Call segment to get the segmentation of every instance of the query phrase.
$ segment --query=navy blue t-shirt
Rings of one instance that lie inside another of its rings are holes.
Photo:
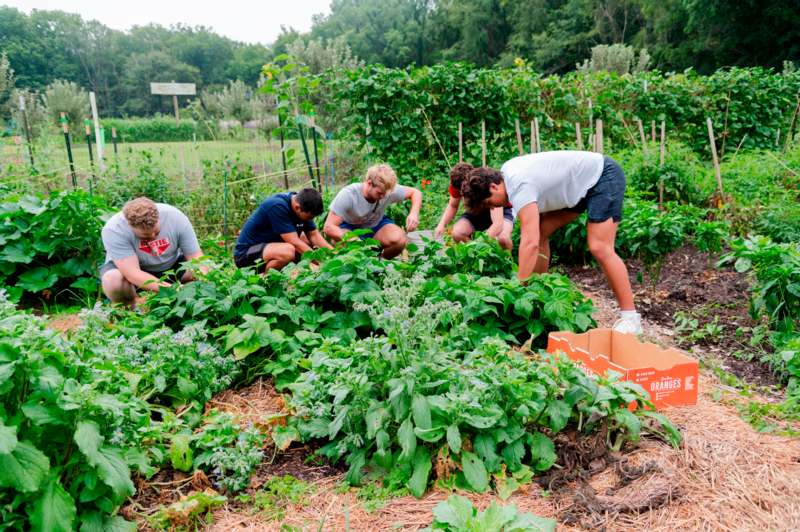
[[[266,198],[244,224],[237,241],[234,252],[234,256],[244,255],[251,246],[264,243],[284,242],[280,235],[296,231],[298,235],[316,230],[316,226],[313,221],[306,222],[300,219],[293,211],[291,205],[291,199],[296,193],[290,192],[276,194]]]

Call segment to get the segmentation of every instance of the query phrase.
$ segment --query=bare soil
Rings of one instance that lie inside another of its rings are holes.
[[[712,358],[721,362],[723,368],[748,383],[761,386],[770,386],[779,384],[768,365],[759,360],[759,350],[750,346],[748,331],[759,324],[749,316],[749,285],[746,276],[730,268],[716,268],[718,257],[699,251],[690,245],[669,254],[654,290],[642,264],[638,260],[627,261],[637,307],[645,322],[645,333],[655,328],[672,344],[691,352],[702,360]],[[611,312],[611,316],[616,316],[616,304],[602,270],[596,265],[562,266],[568,276],[601,308],[601,314]],[[717,334],[691,341],[674,332],[676,316],[680,311],[698,320],[698,329],[712,322],[721,329]],[[736,352],[754,359],[748,360],[734,356]]]

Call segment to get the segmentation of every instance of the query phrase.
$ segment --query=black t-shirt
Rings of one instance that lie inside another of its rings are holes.
[[[265,199],[253,214],[249,217],[241,231],[234,250],[234,255],[239,256],[245,254],[248,248],[254,245],[263,243],[284,242],[280,235],[294,231],[299,235],[316,230],[316,226],[313,221],[306,222],[300,219],[294,212],[291,206],[291,199],[296,193],[288,192],[273,195]]]

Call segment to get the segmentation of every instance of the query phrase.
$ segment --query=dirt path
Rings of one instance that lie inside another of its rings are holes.
[[[545,492],[535,483],[505,502],[541,516],[559,519],[559,530],[800,530],[800,439],[758,433],[741,419],[733,403],[740,399],[737,393],[704,370],[700,380],[700,397],[697,406],[667,410],[665,414],[681,429],[684,439],[682,449],[674,450],[657,441],[644,441],[618,464],[603,468],[586,482],[572,482],[560,489]],[[228,506],[216,511],[210,531],[242,530],[294,530],[417,530],[430,525],[432,508],[450,494],[436,488],[419,500],[409,496],[389,500],[383,507],[371,512],[366,511],[355,490],[342,490],[341,475],[328,474],[311,481],[315,491],[302,504],[290,506],[283,521],[269,521],[243,507]],[[610,326],[616,317],[615,306],[603,287],[584,288],[598,308],[596,318],[600,326]],[[674,335],[667,327],[645,318],[648,339],[674,345]],[[463,493],[480,508],[486,508],[496,497],[492,494],[479,495]],[[294,462],[295,473],[302,474],[303,463]]]

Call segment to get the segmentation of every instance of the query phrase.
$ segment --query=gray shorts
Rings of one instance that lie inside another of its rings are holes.
[[[624,172],[618,163],[608,156],[604,156],[604,166],[599,180],[575,206],[567,209],[572,212],[582,213],[587,211],[588,221],[592,223],[599,223],[611,218],[617,223],[622,220],[622,208],[624,195],[626,187],[626,178]]]
[[[186,261],[185,255],[180,254],[174,263],[164,270],[160,271],[153,271],[145,269],[141,269],[146,273],[148,273],[156,277],[160,278],[169,272],[171,281],[178,281],[183,273],[183,268],[179,267]],[[99,274],[100,280],[109,271],[118,269],[113,261],[108,261],[99,268]]]

